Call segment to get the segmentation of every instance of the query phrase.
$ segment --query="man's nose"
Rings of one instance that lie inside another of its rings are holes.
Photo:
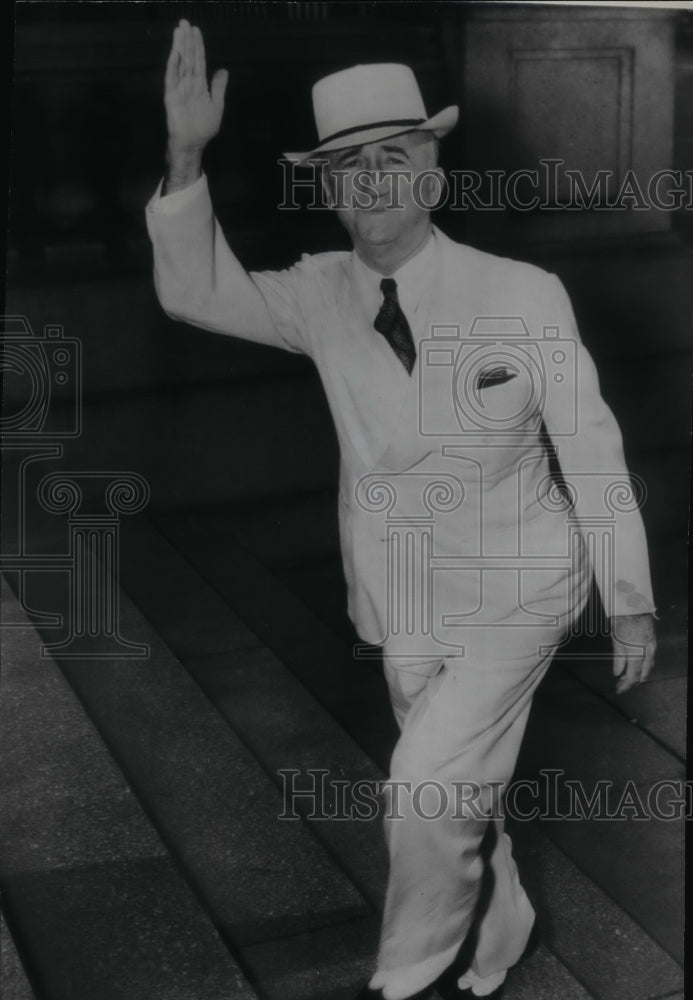
[[[386,173],[381,170],[375,165],[366,165],[361,172],[363,177],[368,186],[369,190],[373,191],[379,196],[387,194],[389,189],[389,179]]]
[[[380,193],[387,193],[391,182],[391,174],[382,165],[378,164],[368,168],[367,172],[371,186]]]

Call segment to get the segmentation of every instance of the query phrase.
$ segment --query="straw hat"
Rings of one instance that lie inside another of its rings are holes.
[[[304,162],[323,153],[382,140],[414,129],[431,131],[439,138],[448,133],[457,123],[459,111],[457,106],[449,106],[432,117],[428,117],[415,76],[408,66],[400,64],[367,64],[355,66],[327,76],[318,81],[312,89],[313,107],[319,142],[315,148],[307,152],[285,153],[285,158],[296,163]]]

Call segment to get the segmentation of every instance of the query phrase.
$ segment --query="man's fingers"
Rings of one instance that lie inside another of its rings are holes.
[[[612,635],[613,669],[613,674],[617,677],[624,675],[628,667],[632,652],[629,648],[628,644],[621,641],[616,637]]]
[[[195,58],[194,47],[194,40],[192,28],[187,21],[180,21],[182,34],[181,36],[183,60],[182,63],[182,74],[185,76],[193,75]]]
[[[171,53],[176,52],[180,54],[182,50],[181,45],[181,28],[179,23],[175,28],[173,32],[172,39],[172,46]]]
[[[656,648],[656,644],[653,642],[649,642],[647,649],[647,653],[644,660],[641,672],[641,682],[644,682],[649,676],[653,667],[654,663]]]
[[[638,684],[645,682],[649,676],[654,662],[655,642],[647,643],[645,655],[637,655],[623,646],[616,646],[614,651],[613,672],[617,680],[616,693],[621,694]]]
[[[177,46],[174,32],[174,41],[166,64],[165,81],[166,90],[171,90],[177,85],[179,74],[180,53]]]
[[[641,673],[641,661],[633,660],[627,660],[625,667],[618,675],[618,679],[616,687],[616,693],[620,694],[629,690],[640,681]]]
[[[201,77],[206,86],[206,62],[204,44],[201,31],[196,25],[192,30],[194,58],[194,71],[195,75]]]
[[[626,672],[627,668],[627,662],[624,660],[626,659],[614,657],[613,664],[613,674],[616,679],[618,679],[624,676]]]

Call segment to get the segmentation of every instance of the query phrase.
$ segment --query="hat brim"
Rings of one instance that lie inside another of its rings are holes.
[[[402,129],[401,125],[369,126],[352,133],[347,137],[341,136],[320,144],[312,150],[304,152],[283,152],[284,158],[293,163],[306,163],[311,160],[320,158],[322,154],[380,141],[409,132],[422,130],[433,132],[437,138],[441,138],[450,132],[456,125],[459,117],[459,108],[455,105],[447,107],[434,116],[415,126]]]

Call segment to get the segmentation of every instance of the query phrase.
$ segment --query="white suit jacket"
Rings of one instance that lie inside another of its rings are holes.
[[[311,356],[320,373],[337,430],[341,453],[339,518],[351,618],[364,641],[383,644],[393,626],[393,586],[402,584],[400,563],[393,567],[393,544],[417,547],[429,578],[413,598],[433,601],[432,617],[443,637],[443,622],[511,622],[519,607],[527,614],[564,616],[576,602],[577,565],[587,557],[608,615],[654,611],[644,528],[625,464],[619,427],[601,396],[595,367],[579,336],[568,297],[558,278],[531,265],[490,255],[456,243],[435,228],[436,266],[413,373],[409,375],[365,312],[353,279],[354,255],[348,251],[305,256],[289,270],[244,273],[229,248],[213,212],[205,177],[191,187],[163,198],[156,193],[147,207],[147,223],[154,250],[155,285],[162,307],[170,315],[206,329],[240,336]],[[556,449],[571,500],[558,495],[550,480],[544,427]],[[265,314],[248,316],[242,304],[242,285],[250,280],[262,294]]]

